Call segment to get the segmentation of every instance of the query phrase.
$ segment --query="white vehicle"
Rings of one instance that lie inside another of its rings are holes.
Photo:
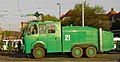
[[[21,39],[17,39],[15,40],[3,40],[4,45],[3,46],[3,50],[7,50],[7,49],[10,43],[12,46],[12,47],[17,48],[19,46],[17,45],[19,41],[20,41],[22,45],[23,45],[23,44]]]
[[[120,42],[120,38],[119,37],[115,37],[114,40],[114,48],[113,49],[117,48],[117,43]]]

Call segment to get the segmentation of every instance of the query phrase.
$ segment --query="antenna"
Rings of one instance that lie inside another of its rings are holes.
[[[21,17],[22,17],[20,8],[19,1],[17,0],[17,4],[20,16]]]

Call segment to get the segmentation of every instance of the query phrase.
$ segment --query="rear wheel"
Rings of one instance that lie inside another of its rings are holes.
[[[87,57],[93,57],[97,54],[96,49],[97,48],[90,46],[92,47],[87,47],[86,51],[85,52]]]
[[[45,52],[44,48],[40,47],[35,47],[33,51],[33,57],[37,59],[41,59],[45,56]]]
[[[73,57],[76,58],[80,58],[83,54],[83,49],[80,47],[73,47],[72,51],[71,52]]]

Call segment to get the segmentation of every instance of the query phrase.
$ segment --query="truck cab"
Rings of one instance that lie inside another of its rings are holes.
[[[39,51],[40,51],[39,49],[45,50],[47,53],[60,52],[62,51],[61,44],[61,23],[59,22],[46,21],[42,22],[38,21],[38,22],[31,21],[33,22],[29,22],[28,25],[24,31],[23,36],[24,49],[25,53],[29,53],[33,54],[34,57],[37,57],[37,55],[40,55]],[[41,50],[41,55],[42,53],[46,53],[42,51]]]

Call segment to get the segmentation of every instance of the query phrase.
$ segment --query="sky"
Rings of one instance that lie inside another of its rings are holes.
[[[30,18],[27,16],[24,15],[28,14],[32,14],[36,12],[36,11],[40,11],[39,12],[44,14],[48,14],[58,17],[59,14],[57,13],[59,13],[58,10],[59,10],[58,7],[57,3],[59,2],[61,5],[61,14],[63,14],[67,12],[68,10],[73,9],[75,4],[78,3],[82,3],[82,0],[0,0],[0,27],[4,30],[11,30],[20,31],[20,22],[25,22],[29,20]],[[120,11],[120,0],[83,0],[88,2],[86,3],[88,3],[92,6],[99,5],[103,7],[107,14],[109,12],[111,8],[114,8],[115,11],[118,12]],[[21,16],[22,14],[22,18]]]

